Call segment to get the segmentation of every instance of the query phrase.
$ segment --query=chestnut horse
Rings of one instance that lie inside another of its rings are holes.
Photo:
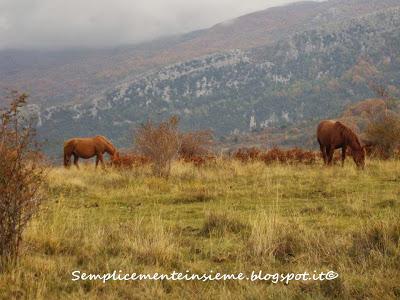
[[[359,168],[364,168],[365,164],[365,150],[363,146],[362,146],[358,137],[353,131],[342,123],[338,121],[325,120],[319,123],[317,130],[317,137],[325,164],[331,165],[335,149],[342,148],[342,154],[341,158],[343,167],[346,156],[346,150],[348,146],[351,150],[354,161]]]
[[[103,155],[106,151],[111,157],[112,161],[116,160],[119,156],[118,152],[112,143],[107,140],[104,136],[94,136],[96,137],[80,138],[74,138],[67,140],[64,144],[64,166],[69,168],[71,156],[74,156],[74,164],[79,170],[78,162],[79,158],[88,159],[96,156],[96,169],[100,161],[104,169]]]

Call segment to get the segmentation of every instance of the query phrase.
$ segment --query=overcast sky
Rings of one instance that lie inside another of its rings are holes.
[[[112,46],[139,42],[166,35],[182,33],[211,26],[219,22],[226,20],[251,12],[271,7],[298,1],[294,0],[0,0],[0,49],[9,48],[57,48],[82,46],[87,47]]]

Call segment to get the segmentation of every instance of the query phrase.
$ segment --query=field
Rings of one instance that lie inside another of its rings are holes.
[[[26,230],[20,259],[17,265],[0,276],[0,297],[7,299],[17,298],[60,299],[150,299],[154,298],[215,299],[311,299],[335,298],[378,299],[400,298],[400,161],[368,161],[365,171],[358,171],[349,160],[344,168],[338,166],[273,164],[268,166],[261,162],[242,163],[237,160],[218,160],[202,167],[180,162],[174,163],[171,176],[167,179],[151,176],[148,167],[141,167],[131,170],[94,170],[93,165],[86,166],[80,170],[53,167],[49,172],[46,187],[50,196]],[[288,284],[281,283],[241,281],[200,282],[196,281],[107,281],[71,281],[74,269],[89,273],[106,273],[115,270],[130,273],[169,273],[174,271],[197,273],[214,272],[233,273],[257,271],[272,273],[307,272],[332,270],[340,274],[337,279],[330,281],[293,281]]]

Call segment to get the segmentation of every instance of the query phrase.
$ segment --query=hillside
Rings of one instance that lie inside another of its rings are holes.
[[[364,0],[335,0],[326,2],[303,2],[269,9],[226,21],[207,29],[196,31],[182,36],[168,37],[158,40],[138,45],[119,47],[111,47],[107,49],[74,49],[58,51],[32,51],[26,50],[22,51],[14,50],[0,51],[0,88],[14,88],[28,92],[31,96],[31,101],[49,106],[55,104],[72,102],[81,103],[91,99],[95,96],[114,86],[123,80],[153,69],[217,52],[235,49],[246,49],[273,44],[278,40],[284,39],[295,32],[319,27],[323,24],[338,23],[354,17],[365,15],[385,8],[397,6],[399,1],[391,0],[378,1]]]
[[[394,96],[399,94],[400,4],[396,1],[353,0],[349,1],[303,2],[265,10],[224,22],[207,29],[137,45],[105,49],[81,49],[57,51],[0,51],[0,70],[1,93],[6,93],[4,87],[30,92],[30,110],[37,118],[40,135],[48,141],[46,148],[47,153],[59,153],[59,146],[67,137],[97,134],[107,135],[119,146],[131,145],[132,128],[149,118],[158,120],[173,114],[180,115],[183,129],[212,128],[218,137],[264,130],[284,132],[287,128],[290,136],[291,128],[303,129],[312,128],[319,119],[337,117],[349,104],[374,96],[368,86],[372,81],[388,86]],[[302,134],[278,141],[290,145],[313,145],[313,139],[301,140]]]
[[[184,129],[212,128],[218,136],[273,128],[307,127],[314,124],[322,118],[338,117],[347,105],[374,96],[367,85],[371,82],[379,82],[389,86],[394,96],[399,94],[400,46],[400,8],[389,8],[343,22],[321,26],[315,29],[297,32],[270,45],[243,50],[225,51],[175,64],[141,74],[134,78],[127,78],[123,83],[86,103],[50,107],[46,109],[31,107],[37,113],[40,132],[53,143],[60,144],[64,138],[74,135],[89,135],[99,133],[110,136],[119,146],[131,144],[131,129],[149,118],[158,120],[173,114],[180,115]],[[304,141],[297,140],[291,145],[303,145]]]

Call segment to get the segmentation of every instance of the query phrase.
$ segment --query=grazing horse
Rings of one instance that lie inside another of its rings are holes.
[[[348,146],[351,150],[354,162],[356,163],[357,167],[364,169],[365,163],[365,150],[356,134],[349,128],[340,122],[338,121],[325,120],[319,123],[317,130],[317,136],[318,140],[325,164],[331,165],[335,149],[342,148],[342,166],[344,165],[344,161],[346,157],[346,150]]]
[[[74,156],[74,164],[79,170],[78,162],[79,158],[88,159],[96,156],[96,169],[100,161],[104,169],[103,155],[106,151],[111,157],[112,161],[114,161],[119,158],[119,154],[114,145],[110,142],[103,136],[94,136],[96,137],[80,138],[74,138],[67,140],[64,144],[64,166],[69,168],[71,156]]]

